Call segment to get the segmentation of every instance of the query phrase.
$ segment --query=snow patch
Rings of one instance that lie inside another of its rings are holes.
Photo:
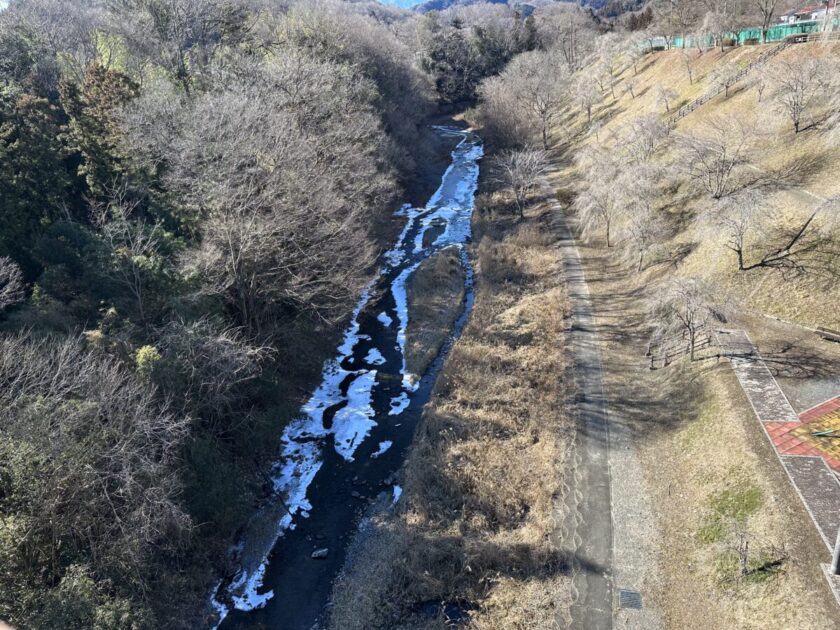
[[[381,365],[385,363],[386,359],[377,348],[371,348],[364,360],[367,364],[372,365]]]
[[[406,392],[402,392],[399,396],[392,399],[390,403],[391,408],[387,415],[394,416],[401,414],[410,404],[410,398]]]
[[[388,327],[392,324],[393,320],[386,312],[382,312],[377,316],[377,320],[381,322],[384,326]]]
[[[223,603],[219,601],[218,596],[219,590],[221,586],[221,580],[218,580],[215,584],[212,590],[214,594],[210,601],[211,608],[216,612],[217,618],[216,622],[213,626],[213,630],[217,630],[229,613],[229,608]]]
[[[372,370],[363,373],[354,380],[349,387],[347,397],[349,403],[334,415],[332,431],[335,437],[335,450],[347,461],[353,461],[353,454],[359,445],[377,423],[372,419],[375,413],[371,405],[372,399],[372,390],[376,382],[377,370]]]
[[[398,502],[401,496],[402,492],[402,488],[398,485],[394,485],[392,490],[393,492],[393,498],[392,503],[395,504]]]
[[[257,592],[262,586],[266,565],[264,561],[257,571],[249,575],[243,571],[239,578],[230,586],[234,590],[240,591],[241,595],[232,598],[234,608],[241,611],[250,611],[264,607],[267,603],[274,595],[273,589],[261,594]]]
[[[399,324],[397,335],[398,347],[402,356],[402,372],[404,386],[406,381],[405,377],[406,369],[405,351],[406,345],[406,332],[408,321],[408,313],[407,282],[410,277],[419,266],[419,262],[402,271],[392,283],[392,294],[396,303],[396,313]]]
[[[386,452],[393,445],[393,441],[387,440],[379,443],[378,450],[370,456],[373,458],[377,458]]]
[[[394,247],[384,254],[384,258],[392,268],[397,266],[404,260],[406,255],[405,248],[405,241],[408,235],[421,211],[408,205],[401,207],[399,216],[407,216],[407,221]]]

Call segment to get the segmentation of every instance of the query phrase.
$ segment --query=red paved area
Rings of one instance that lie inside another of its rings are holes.
[[[834,398],[824,402],[801,413],[799,416],[801,422],[809,422],[826,414],[840,409],[840,396]]]
[[[800,414],[800,422],[768,422],[763,424],[779,455],[820,456],[833,471],[840,472],[840,397],[836,397]],[[831,430],[837,431],[838,437],[826,436],[815,436],[811,433]]]

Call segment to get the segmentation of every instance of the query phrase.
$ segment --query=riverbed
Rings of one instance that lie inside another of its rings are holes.
[[[422,209],[405,204],[398,212],[406,223],[394,247],[385,253],[380,273],[360,298],[335,356],[324,364],[321,383],[303,407],[299,418],[286,427],[280,439],[282,456],[272,471],[274,498],[254,518],[248,532],[235,551],[241,571],[220,583],[211,600],[222,628],[309,629],[322,623],[334,578],[343,563],[346,548],[359,517],[371,498],[386,492],[396,503],[402,490],[394,482],[448,346],[422,376],[407,372],[405,355],[408,318],[407,284],[422,261],[449,247],[457,247],[466,270],[463,309],[451,332],[455,339],[467,317],[472,298],[472,275],[465,247],[471,236],[471,219],[482,151],[481,140],[470,132],[441,125],[436,132],[460,139],[436,192]]]

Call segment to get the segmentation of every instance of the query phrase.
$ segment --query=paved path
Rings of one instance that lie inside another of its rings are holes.
[[[729,357],[734,371],[744,390],[767,437],[828,549],[833,549],[840,523],[840,484],[831,464],[840,465],[834,454],[833,440],[812,436],[813,431],[830,429],[836,424],[840,429],[840,401],[835,399],[797,415],[746,333],[742,331],[719,331],[718,339],[725,354]]]
[[[648,495],[641,461],[637,456],[631,428],[622,416],[610,407],[604,389],[599,336],[583,266],[573,235],[565,219],[564,209],[556,202],[552,206],[554,224],[563,261],[571,312],[572,325],[568,337],[568,348],[574,363],[577,397],[574,409],[577,415],[577,433],[569,463],[563,504],[558,511],[557,544],[571,560],[573,571],[573,603],[570,611],[561,611],[557,625],[583,630],[622,629],[658,630],[663,627],[658,611],[646,597],[657,578],[658,540],[656,515]]]
[[[611,577],[613,553],[613,532],[611,508],[611,485],[609,461],[610,431],[602,380],[601,359],[587,284],[575,242],[560,209],[556,208],[559,239],[558,246],[562,254],[571,309],[572,326],[568,338],[568,344],[574,363],[578,399],[576,404],[578,433],[570,464],[564,503],[559,518],[560,523],[556,535],[558,544],[569,558],[573,575],[573,599],[570,627],[583,630],[610,630],[613,626],[613,587]],[[560,626],[565,628],[567,619],[557,619]]]

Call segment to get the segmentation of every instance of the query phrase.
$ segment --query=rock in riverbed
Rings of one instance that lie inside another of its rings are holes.
[[[312,551],[311,558],[316,559],[325,559],[328,555],[329,551],[328,548],[323,548]]]

